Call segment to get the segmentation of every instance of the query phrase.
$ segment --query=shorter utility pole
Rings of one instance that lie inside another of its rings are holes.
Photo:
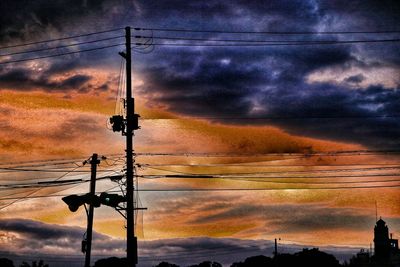
[[[274,247],[274,257],[277,257],[278,253],[278,249],[277,238],[275,238]]]
[[[93,223],[94,211],[94,199],[96,198],[95,194],[96,178],[97,165],[101,162],[98,160],[98,156],[95,152],[91,158],[90,162],[91,166],[91,171],[90,190],[89,197],[90,199],[88,215],[87,221],[86,248],[82,248],[85,252],[85,267],[90,267],[91,252],[92,236]]]

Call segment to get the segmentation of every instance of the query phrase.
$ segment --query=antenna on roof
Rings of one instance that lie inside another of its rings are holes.
[[[376,222],[379,220],[377,219],[378,217],[378,211],[377,202],[375,199],[375,208]]]

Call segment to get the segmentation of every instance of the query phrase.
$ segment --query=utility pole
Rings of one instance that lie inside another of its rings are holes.
[[[94,213],[94,204],[95,194],[96,178],[97,164],[101,163],[98,159],[98,156],[95,152],[91,158],[90,165],[91,163],[91,170],[90,191],[89,196],[90,200],[89,207],[87,223],[87,234],[86,236],[87,240],[85,252],[85,267],[90,267],[91,250],[92,238],[93,221]]]
[[[136,208],[134,200],[134,171],[135,173],[134,164],[133,141],[134,131],[140,129],[138,121],[139,115],[135,113],[134,99],[132,96],[132,72],[131,67],[132,63],[131,56],[131,27],[125,27],[126,52],[118,52],[126,61],[126,118],[120,115],[115,115],[110,118],[110,122],[112,125],[112,130],[115,132],[122,132],[126,137],[126,214],[125,219],[126,217],[127,241],[127,263],[129,267],[135,266],[138,262],[137,247],[137,239],[135,235],[135,219],[134,221],[135,210],[141,209],[143,208]]]
[[[276,258],[278,254],[278,251],[277,238],[275,238],[274,249],[274,257]]]
[[[127,261],[129,267],[134,266],[138,263],[137,250],[137,239],[135,235],[134,216],[134,179],[133,156],[133,131],[138,128],[137,125],[137,117],[134,113],[134,100],[132,97],[131,53],[131,27],[125,27],[126,50],[126,54],[122,54],[126,60],[126,94],[127,112],[126,119],[127,123],[126,136],[126,155],[127,159],[126,180],[126,186],[127,208],[126,212],[127,220]],[[134,123],[135,118],[136,122]]]

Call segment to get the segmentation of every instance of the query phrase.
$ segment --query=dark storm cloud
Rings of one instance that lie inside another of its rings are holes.
[[[280,226],[277,231],[288,232],[296,232],[301,231],[303,232],[330,229],[365,230],[369,229],[375,220],[371,216],[361,215],[351,209],[345,209],[331,208],[320,205],[274,205],[248,204],[229,208],[210,215],[202,216],[191,221],[190,223],[197,224],[209,223],[239,218],[256,218],[265,221],[265,225],[271,224]]]
[[[42,222],[24,219],[0,219],[0,229],[10,234],[15,233],[19,235],[19,240],[21,244],[30,244],[30,246],[23,249],[34,251],[48,247],[59,247],[68,250],[79,250],[83,234],[87,230],[79,227],[66,226],[51,224],[47,224]],[[116,239],[94,232],[93,235],[93,240],[97,240],[96,250],[100,251],[104,250],[117,249],[123,246],[123,241]]]
[[[327,47],[317,49],[313,51],[303,51],[299,48],[288,51],[284,49],[251,49],[247,51],[229,49],[205,50],[200,52],[196,50],[168,50],[168,53],[158,54],[158,62],[162,62],[156,66],[146,66],[142,72],[146,80],[146,84],[139,90],[144,94],[158,93],[158,97],[154,100],[169,104],[171,110],[193,115],[200,115],[217,116],[222,114],[243,116],[248,115],[253,105],[252,99],[259,98],[259,94],[266,95],[265,90],[269,87],[281,87],[280,90],[288,90],[287,86],[296,86],[304,77],[308,73],[316,69],[326,66],[333,66],[345,63],[353,59],[348,48],[342,47],[335,49]],[[172,59],[168,58],[176,53],[178,54]],[[179,58],[183,58],[185,62],[181,62]]]
[[[326,83],[316,84],[307,82],[308,75],[314,72],[336,67],[344,71],[354,66],[367,70],[372,70],[386,66],[399,68],[400,55],[397,44],[376,44],[378,45],[340,46],[303,46],[269,47],[261,49],[247,48],[156,48],[153,66],[152,61],[147,61],[145,66],[140,71],[147,82],[140,89],[151,101],[165,103],[171,111],[198,116],[223,117],[296,117],[300,119],[255,121],[279,126],[294,134],[359,143],[374,148],[400,148],[400,142],[397,137],[400,133],[399,120],[395,118],[382,118],[382,116],[393,115],[399,110],[398,97],[398,88],[389,88],[378,84],[369,88],[354,88],[366,79],[365,74],[350,75],[338,84]],[[229,29],[233,26],[245,31],[250,24],[239,25],[234,23],[240,21],[252,21],[251,30],[349,30],[392,30],[398,23],[399,5],[396,1],[386,1],[382,3],[374,1],[355,1],[349,6],[348,1],[260,1],[248,2],[234,1],[220,5],[218,11],[215,4],[212,0],[209,4],[200,5],[195,3],[175,4],[186,11],[180,14],[183,18],[187,15],[202,17],[209,13],[210,23],[192,24],[202,28],[214,28],[213,23],[225,22],[222,28]],[[325,36],[324,39],[363,39],[372,37],[363,35]],[[165,24],[169,23],[170,7],[154,5],[164,12]],[[273,39],[309,39],[316,40],[322,36],[297,37],[279,36]],[[394,38],[398,35],[379,35],[372,38]],[[338,117],[325,119],[310,119],[306,117]],[[190,22],[181,19],[183,27]],[[247,119],[246,123],[255,123]],[[216,37],[228,38],[224,35]]]
[[[365,76],[361,74],[357,74],[357,75],[350,76],[343,80],[346,82],[351,83],[358,84],[365,80]]]
[[[34,34],[41,34],[45,31],[53,29],[60,30],[64,29],[71,24],[78,26],[78,22],[82,22],[82,18],[97,13],[103,12],[107,7],[107,3],[116,1],[100,0],[56,0],[52,1],[40,0],[33,1],[27,0],[6,0],[0,2],[0,12],[3,16],[0,16],[0,39],[11,40],[17,38],[25,39],[34,37]]]
[[[224,117],[290,117],[299,119],[256,121],[280,126],[292,133],[341,141],[359,142],[371,147],[388,148],[400,147],[400,143],[397,137],[400,133],[399,120],[394,117],[382,118],[382,116],[398,114],[399,106],[398,102],[399,92],[396,88],[386,88],[382,85],[371,86],[366,89],[352,88],[366,78],[361,74],[350,76],[345,81],[353,87],[346,87],[346,84],[331,84],[327,83],[311,84],[306,82],[307,75],[315,71],[335,67],[345,69],[353,64],[362,65],[361,61],[355,58],[350,46],[329,47],[294,48],[250,49],[246,51],[229,49],[221,50],[169,49],[165,54],[158,53],[158,66],[147,65],[140,71],[147,82],[139,90],[153,101],[168,104],[169,109],[176,112],[198,116]],[[252,108],[257,105],[265,109],[261,112],[252,114]],[[339,135],[337,129],[345,129]],[[252,123],[249,119],[246,123]]]
[[[265,29],[278,30],[306,28],[309,29],[315,26],[319,16],[318,12],[315,8],[313,1],[290,0],[278,1],[244,1],[240,0],[230,1],[219,1],[215,0],[207,1],[185,1],[174,0],[170,1],[137,1],[137,6],[140,11],[141,20],[137,20],[137,23],[141,24],[148,21],[151,25],[163,25],[172,27],[181,26],[189,26],[196,29],[203,28],[211,28],[216,27],[228,29],[250,29],[267,30]],[[249,23],[242,23],[247,20]]]
[[[273,123],[280,126],[293,133],[301,133],[307,136],[323,137],[340,141],[347,141],[358,142],[374,148],[389,149],[400,148],[400,143],[398,136],[400,133],[400,121],[396,115],[399,115],[400,105],[395,99],[399,99],[400,95],[400,91],[395,88],[385,88],[379,85],[370,87],[366,89],[353,90],[329,84],[321,84],[316,86],[304,85],[299,87],[299,93],[294,92],[286,94],[284,98],[279,92],[274,92],[264,97],[263,102],[269,109],[269,115],[274,116],[284,116],[300,119],[279,120]]]
[[[331,1],[317,1],[320,9],[332,19],[335,16],[339,17],[345,20],[346,23],[342,23],[342,27],[350,26],[354,28],[354,26],[361,28],[378,29],[382,28],[389,29],[395,29],[398,24],[398,16],[400,12],[400,5],[399,1],[393,0],[385,0],[381,1],[373,0],[365,0],[367,1],[358,0],[349,2],[345,0],[335,0]]]
[[[86,88],[87,84],[93,77],[87,75],[77,74],[71,76],[63,79],[51,80],[52,77],[46,72],[37,74],[33,71],[29,69],[17,68],[0,72],[0,86],[4,88],[16,89],[25,90],[30,90],[41,89],[51,91],[59,91],[78,90],[82,90]]]
[[[0,222],[0,227],[3,231],[14,232],[27,236],[35,240],[52,239],[57,239],[68,238],[72,239],[77,238],[77,239],[81,238],[83,229],[80,229],[71,227],[55,225],[51,225],[36,221],[21,219],[2,219]]]

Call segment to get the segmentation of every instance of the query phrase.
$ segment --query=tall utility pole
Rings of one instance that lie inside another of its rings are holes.
[[[137,117],[134,113],[134,100],[132,97],[131,52],[131,27],[125,27],[126,51],[125,57],[126,61],[126,91],[127,113],[126,118],[127,122],[126,137],[126,155],[127,159],[126,180],[126,185],[127,209],[126,213],[127,219],[127,258],[128,266],[134,266],[138,263],[137,254],[137,239],[135,235],[134,216],[134,179],[133,156],[133,132],[137,127]],[[135,126],[134,123],[135,118],[136,120]]]
[[[90,191],[89,196],[91,201],[90,201],[88,214],[87,225],[87,236],[86,234],[87,241],[85,255],[85,267],[90,267],[91,250],[92,238],[93,221],[94,213],[94,204],[95,194],[96,178],[97,164],[101,163],[98,159],[98,156],[95,152],[91,158],[90,165],[91,163],[91,170]]]

